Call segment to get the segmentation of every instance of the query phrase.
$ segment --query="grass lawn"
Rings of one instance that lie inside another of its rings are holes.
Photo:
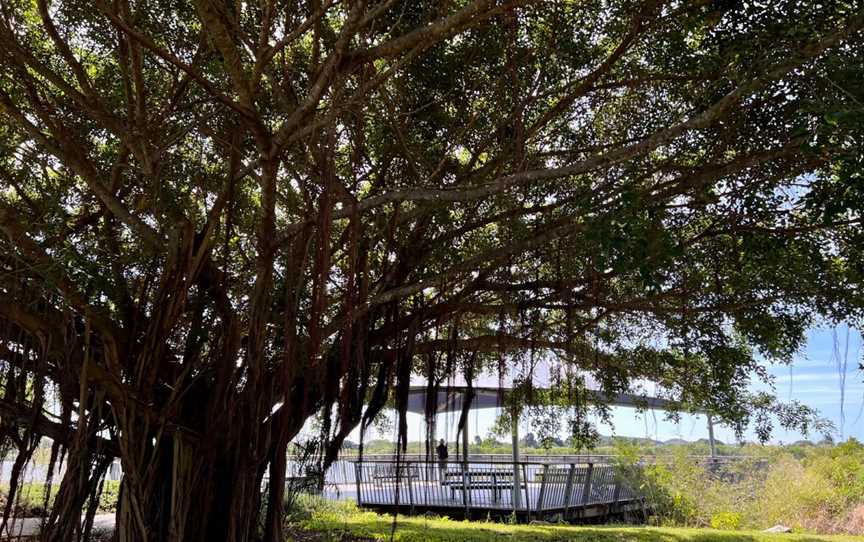
[[[458,521],[435,517],[398,517],[394,540],[405,542],[530,542],[575,540],[589,542],[844,542],[861,541],[861,537],[800,534],[772,534],[756,531],[724,531],[709,529],[670,528],[615,526],[563,526],[546,524],[512,525],[498,523]],[[342,504],[317,507],[310,512],[308,516],[297,523],[303,531],[319,533],[323,540],[350,538],[381,540],[389,540],[391,535],[392,517],[359,510],[352,506]]]

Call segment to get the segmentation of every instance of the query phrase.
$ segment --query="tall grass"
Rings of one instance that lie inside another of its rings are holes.
[[[653,522],[662,525],[709,527],[728,529],[762,529],[781,524],[806,532],[864,534],[864,445],[853,439],[837,446],[824,446],[792,450],[780,448],[766,448],[752,453],[752,458],[720,470],[712,470],[681,453],[667,454],[654,464],[641,467],[637,464],[638,450],[624,447],[618,452],[623,474],[626,480],[643,491],[653,506]]]

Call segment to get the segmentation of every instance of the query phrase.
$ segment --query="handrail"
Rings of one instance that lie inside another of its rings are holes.
[[[576,462],[612,463],[620,460],[624,456],[603,454],[560,454],[556,455],[534,454],[520,454],[520,461],[537,462],[535,463],[557,462],[567,463]],[[723,455],[719,456],[699,455],[688,455],[686,459],[719,462],[758,460],[762,458],[744,455]],[[512,456],[508,454],[469,454],[469,461],[493,461],[512,462]],[[363,454],[363,460],[395,460],[397,454]],[[674,458],[663,455],[641,455],[638,460],[645,462],[674,460]],[[428,459],[424,453],[412,454],[400,454],[401,460],[423,461]],[[354,461],[360,458],[359,454],[343,453],[339,455],[340,460]],[[435,460],[433,456],[430,460]]]
[[[359,460],[358,456],[343,456],[332,464],[324,474],[326,484],[341,486],[347,485],[354,486],[356,473],[354,463]],[[584,465],[590,462],[596,465],[619,465],[619,461],[610,461],[607,456],[602,457],[582,456],[520,456],[520,461],[525,461],[531,464],[570,465],[571,464]],[[726,466],[738,464],[740,460],[747,460],[760,467],[767,464],[764,460],[749,457],[723,456],[725,458],[712,461],[708,458],[701,459],[694,458],[713,471],[718,468],[722,470]],[[498,455],[490,455],[484,456],[474,455],[469,457],[469,461],[487,463],[491,465],[513,466],[513,457]],[[289,475],[297,476],[305,474],[305,468],[306,462],[300,459],[293,459],[289,457],[288,468]],[[364,454],[363,461],[367,463],[380,462],[391,462],[396,460],[395,455],[372,454],[368,455]],[[426,455],[408,454],[399,457],[400,461],[427,461]],[[652,457],[643,457],[637,465],[658,464],[667,464]],[[428,459],[437,464],[437,460]]]
[[[435,460],[434,461],[402,459],[398,461],[394,460],[378,459],[373,459],[369,460],[364,457],[362,460],[358,459],[344,459],[350,463],[387,464],[394,464],[398,462],[403,465],[412,464],[438,464],[442,462]],[[473,464],[498,465],[512,465],[514,461],[496,461],[474,460],[470,460],[466,463]],[[552,463],[537,461],[525,461],[521,460],[515,463],[521,464],[541,466],[548,465],[567,465],[575,462]],[[466,462],[461,459],[451,459],[443,462],[448,465],[460,465]],[[576,462],[574,464],[581,464],[596,463],[589,461]]]

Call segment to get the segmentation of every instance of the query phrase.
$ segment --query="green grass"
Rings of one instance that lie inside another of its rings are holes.
[[[412,517],[398,516],[394,540],[402,542],[540,542],[577,540],[587,542],[846,542],[861,541],[861,537],[800,534],[773,534],[756,531],[727,531],[704,529],[616,526],[575,526],[544,524],[514,525],[479,521],[459,521],[436,517]],[[338,540],[342,534],[348,534],[362,539],[387,540],[391,538],[392,517],[360,510],[352,505],[343,503],[337,504],[328,503],[314,506],[305,517],[295,522],[301,529],[323,534],[326,540],[330,537]]]

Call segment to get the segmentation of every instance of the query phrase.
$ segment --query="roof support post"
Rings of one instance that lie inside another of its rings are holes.
[[[521,508],[521,488],[522,484],[520,479],[519,458],[519,434],[518,430],[519,418],[519,414],[518,409],[514,407],[511,412],[511,432],[512,450],[513,472],[513,478],[512,501],[514,510]]]
[[[467,464],[469,457],[469,437],[468,433],[469,425],[469,418],[470,416],[466,414],[462,431],[463,462]]]
[[[594,467],[593,463],[588,463],[581,497],[583,498],[581,504],[584,508],[588,504],[591,498],[592,486],[592,479]]]
[[[567,519],[571,503],[571,499],[572,495],[575,476],[576,465],[571,463],[569,468],[565,487],[564,502],[564,519]]]
[[[714,434],[713,421],[712,415],[709,412],[707,415],[707,423],[709,438],[710,456],[712,460],[716,458],[716,446]]]

